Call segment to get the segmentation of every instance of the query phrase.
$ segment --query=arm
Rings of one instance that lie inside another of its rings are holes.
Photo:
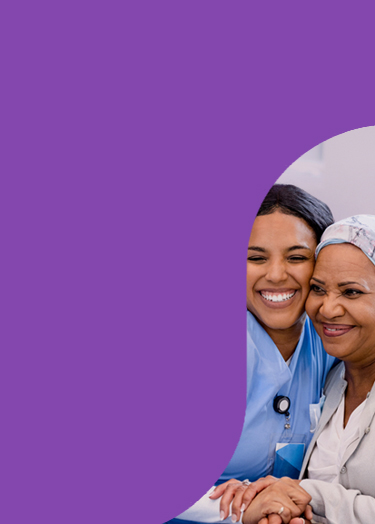
[[[299,484],[312,496],[311,504],[314,514],[318,516],[326,516],[328,523],[345,522],[350,522],[350,524],[373,524],[375,521],[375,500],[372,496],[362,495],[359,490],[344,488],[341,484],[329,483],[318,480],[303,479]]]

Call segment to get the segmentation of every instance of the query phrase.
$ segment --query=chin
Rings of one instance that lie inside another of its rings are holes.
[[[271,327],[275,329],[287,329],[291,327],[296,324],[299,320],[303,318],[303,313],[301,314],[284,311],[283,313],[279,313],[272,315],[263,315],[263,322]]]
[[[266,326],[270,329],[277,330],[286,330],[290,328],[295,325],[298,321],[297,319],[294,321],[289,318],[287,321],[283,320],[284,319],[274,320],[263,318],[265,319],[260,319],[260,323],[261,323]]]

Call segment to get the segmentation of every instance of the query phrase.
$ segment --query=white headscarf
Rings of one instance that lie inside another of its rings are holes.
[[[375,266],[375,216],[371,215],[357,215],[339,221],[333,224],[326,229],[322,236],[321,241],[318,245],[315,252],[315,257],[317,257],[322,248],[330,244],[349,243],[354,245],[363,251],[363,252],[371,261]]]

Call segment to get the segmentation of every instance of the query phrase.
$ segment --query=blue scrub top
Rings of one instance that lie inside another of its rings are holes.
[[[304,451],[306,451],[313,434],[312,430],[316,425],[316,420],[310,420],[310,405],[316,405],[320,403],[323,388],[327,374],[336,360],[325,352],[322,343],[313,326],[311,321],[307,316],[299,342],[288,366],[275,344],[251,313],[247,311],[247,404],[244,423],[240,440],[229,464],[217,483],[221,483],[232,478],[240,480],[248,479],[253,481],[265,475],[272,474],[277,443],[301,443],[305,445]],[[291,402],[289,410],[290,416],[288,421],[291,429],[285,429],[286,419],[285,415],[276,413],[273,407],[273,401],[276,395],[288,396]],[[171,520],[168,524],[198,524],[176,518]]]
[[[232,478],[243,480],[247,478],[251,481],[272,473],[277,443],[303,443],[306,450],[312,437],[315,421],[310,419],[310,404],[319,404],[325,379],[335,360],[325,352],[321,341],[307,315],[299,342],[288,366],[273,341],[250,312],[247,312],[247,404],[244,424],[239,442],[230,463],[218,482],[223,482]],[[286,417],[273,409],[273,401],[276,395],[284,395],[290,397],[289,419],[290,429],[285,429]]]

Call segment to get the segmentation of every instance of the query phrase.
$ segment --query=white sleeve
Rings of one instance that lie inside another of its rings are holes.
[[[207,493],[192,506],[187,510],[178,516],[177,518],[183,520],[193,521],[201,523],[214,524],[219,524],[228,523],[232,524],[231,517],[231,505],[228,518],[222,521],[220,519],[220,502],[221,498],[214,500],[210,499],[209,496],[211,494],[215,487],[212,487]]]
[[[310,479],[304,479],[300,482],[300,486],[308,492],[312,497],[311,505],[315,515],[326,518],[329,524],[338,524],[342,523],[359,524],[375,524],[375,500],[372,496],[362,495],[359,490],[345,488],[339,484]]]

